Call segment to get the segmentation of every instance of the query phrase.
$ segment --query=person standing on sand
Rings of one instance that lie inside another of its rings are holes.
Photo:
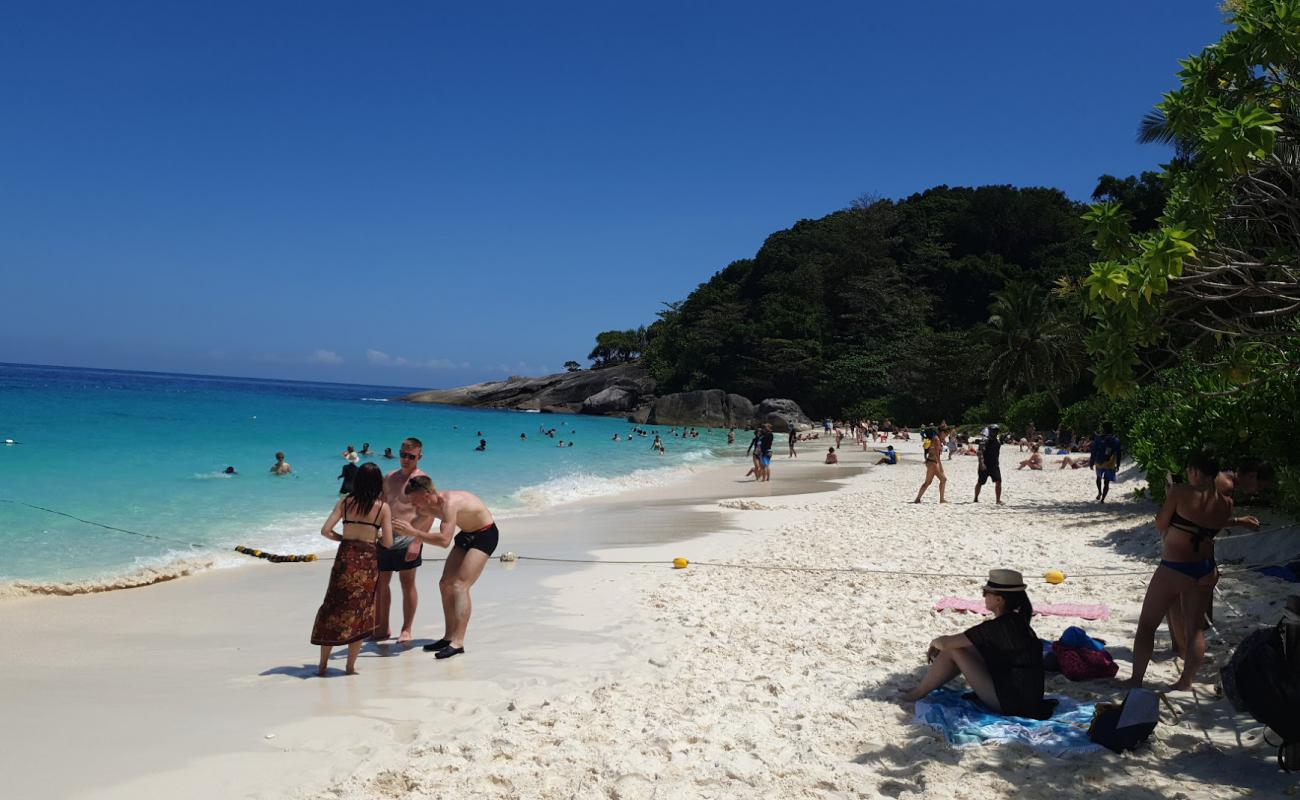
[[[470,590],[481,575],[488,560],[498,546],[499,532],[491,513],[482,500],[469,492],[457,490],[438,490],[428,476],[419,476],[408,481],[405,491],[417,514],[411,523],[401,522],[395,524],[400,533],[414,536],[433,545],[451,548],[439,584],[445,620],[444,636],[438,640],[423,646],[423,651],[432,652],[440,660],[464,653],[464,639],[472,609]],[[437,532],[431,532],[434,518],[442,520]]]
[[[1001,443],[998,426],[990,426],[987,430],[986,436],[979,446],[978,451],[979,462],[977,483],[975,487],[974,502],[978,502],[981,490],[986,481],[993,480],[996,504],[1002,505],[1002,480],[999,461]]]
[[[797,458],[796,445],[798,439],[796,431],[792,424],[788,432],[788,458]]]
[[[772,452],[774,441],[773,427],[771,423],[764,423],[759,436],[759,446],[761,470],[760,479],[765,482],[770,481],[771,477],[770,467],[772,459]]]
[[[325,597],[317,613],[310,641],[321,648],[317,674],[324,677],[333,646],[348,646],[346,673],[356,674],[355,665],[363,640],[374,631],[374,596],[378,573],[377,542],[386,548],[393,544],[393,526],[390,507],[382,500],[383,476],[377,465],[368,463],[359,468],[352,492],[337,503],[321,529],[324,538],[339,542]],[[341,520],[343,524],[342,535],[333,530]]]
[[[1148,586],[1139,617],[1133,648],[1133,670],[1127,685],[1141,687],[1153,651],[1155,632],[1168,612],[1177,605],[1179,613],[1170,622],[1183,629],[1175,639],[1184,643],[1183,672],[1170,690],[1189,690],[1205,655],[1205,641],[1202,622],[1210,605],[1219,575],[1214,550],[1214,537],[1232,522],[1233,500],[1219,491],[1216,485],[1219,469],[1218,460],[1205,453],[1196,453],[1189,458],[1185,470],[1187,483],[1170,486],[1164,503],[1155,520],[1155,525],[1162,538],[1162,558]]]
[[[418,606],[418,592],[416,584],[416,571],[422,563],[422,542],[413,535],[403,533],[395,537],[390,545],[379,551],[379,575],[375,601],[375,624],[373,637],[376,641],[390,638],[391,580],[392,572],[398,572],[403,602],[403,624],[397,640],[401,644],[411,640],[415,613]],[[416,511],[405,493],[408,482],[413,478],[426,475],[418,467],[422,454],[422,441],[410,436],[402,442],[399,452],[401,467],[388,474],[383,481],[384,498],[391,509],[394,522],[410,523],[416,516]]]
[[[928,431],[923,443],[924,460],[926,469],[926,478],[919,490],[914,503],[920,504],[925,493],[933,481],[937,477],[939,481],[939,503],[946,503],[945,495],[946,477],[941,459],[945,439],[948,431],[946,427],[936,430],[932,429]]]
[[[1111,483],[1117,479],[1117,470],[1122,457],[1121,439],[1114,434],[1112,422],[1104,422],[1102,428],[1102,435],[1094,437],[1091,446],[1089,464],[1096,470],[1097,502],[1105,502]]]

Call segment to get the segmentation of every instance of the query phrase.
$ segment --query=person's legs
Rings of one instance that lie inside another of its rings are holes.
[[[981,490],[986,478],[982,472],[976,482],[974,497],[974,502],[978,503]]]
[[[983,658],[972,646],[942,651],[930,665],[925,675],[916,688],[904,694],[903,699],[910,702],[915,702],[948,682],[960,674],[964,677],[967,683],[983,703],[995,711],[1000,711],[995,688]]]
[[[392,571],[380,571],[376,585],[375,606],[375,625],[373,634],[370,638],[377,640],[387,639],[390,635],[389,623],[391,606],[391,591],[390,587],[392,575]]]
[[[401,631],[398,637],[398,642],[409,642],[412,638],[413,624],[418,604],[418,592],[416,582],[416,575],[417,569],[406,569],[399,572],[399,579],[403,600],[403,623]]]
[[[1096,478],[1096,482],[1097,494],[1095,500],[1100,501],[1102,498],[1102,477],[1100,471],[1096,471],[1095,474]]]
[[[1148,586],[1139,618],[1133,648],[1133,672],[1127,683],[1134,687],[1140,687],[1151,658],[1154,647],[1154,637],[1161,621],[1182,590],[1188,588],[1189,579],[1166,566],[1158,566]]]
[[[349,642],[347,658],[346,674],[353,675],[358,674],[355,666],[357,658],[361,649],[361,641]]]
[[[1186,645],[1184,649],[1184,664],[1181,676],[1170,688],[1174,690],[1185,690],[1190,688],[1204,659],[1206,646],[1202,621],[1211,601],[1214,583],[1206,585],[1199,582],[1194,589],[1182,593],[1183,616],[1182,637]],[[1206,580],[1217,581],[1217,575],[1207,576]]]
[[[914,502],[918,504],[922,502],[922,498],[934,479],[935,475],[935,470],[932,462],[926,462],[926,476],[922,485]]]
[[[994,480],[995,494],[995,498],[996,504],[1001,505],[1003,504],[1002,497],[1002,480]]]
[[[332,651],[332,647],[328,645],[320,645],[320,656],[317,675],[322,676],[326,675],[328,660]]]
[[[936,463],[935,465],[937,474],[939,481],[939,503],[946,503],[945,495],[946,477],[943,467],[941,463]]]
[[[931,662],[926,673],[919,684],[913,689],[904,693],[903,699],[908,702],[915,702],[954,678],[961,672],[952,657],[952,651],[943,651]]]
[[[1102,485],[1100,497],[1101,502],[1105,502],[1107,496],[1109,491],[1111,481],[1108,475],[1102,478]]]
[[[967,683],[985,705],[995,711],[1001,711],[993,682],[987,666],[979,652],[973,647],[964,647],[951,650],[953,659]]]
[[[440,585],[446,617],[447,630],[446,635],[451,647],[462,647],[472,608],[470,589],[480,576],[489,558],[488,554],[480,550],[455,547],[453,555],[449,557]]]

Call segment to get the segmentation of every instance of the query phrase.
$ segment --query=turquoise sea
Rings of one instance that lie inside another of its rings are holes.
[[[117,577],[217,554],[217,565],[233,565],[247,558],[227,552],[237,543],[280,553],[316,552],[328,547],[317,531],[337,498],[343,449],[366,442],[379,454],[411,434],[424,442],[423,468],[440,486],[473,490],[503,515],[540,510],[554,504],[682,478],[722,454],[725,431],[702,431],[699,440],[674,439],[662,426],[669,454],[653,454],[648,437],[626,440],[632,425],[613,418],[482,410],[392,402],[392,398],[423,388],[349,385],[0,364],[0,442],[10,438],[19,444],[0,445],[0,501],[0,520],[0,582],[74,582]],[[108,530],[20,504],[43,507],[107,525],[171,540],[165,541]],[[277,478],[268,473],[277,449],[285,452],[295,474]],[[384,472],[397,468],[397,460],[377,459]],[[541,435],[540,426],[558,428],[555,440]],[[474,451],[481,433],[488,443],[487,452]],[[557,448],[557,439],[576,441],[574,448]],[[222,473],[228,465],[238,469],[234,477]]]

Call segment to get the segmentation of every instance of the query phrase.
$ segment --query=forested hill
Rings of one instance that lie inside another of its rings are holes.
[[[671,305],[649,329],[644,355],[663,392],[717,387],[752,397],[789,397],[812,413],[886,416],[912,423],[943,418],[954,421],[989,398],[989,363],[1000,344],[987,323],[995,293],[1011,287],[1035,296],[1040,306],[1059,277],[1085,275],[1094,256],[1080,216],[1086,208],[1054,189],[1001,186],[958,188],[940,186],[899,201],[864,202],[816,220],[806,220],[770,236],[753,258],[735,261],[679,302]],[[993,413],[1009,399],[994,391]]]

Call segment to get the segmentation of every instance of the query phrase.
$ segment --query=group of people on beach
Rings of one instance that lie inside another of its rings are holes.
[[[1155,633],[1162,622],[1167,622],[1174,649],[1184,661],[1181,673],[1169,691],[1189,690],[1205,658],[1205,631],[1212,619],[1211,606],[1218,573],[1213,540],[1224,529],[1238,526],[1258,531],[1261,523],[1255,516],[1233,516],[1236,495],[1252,495],[1267,489],[1275,478],[1269,464],[1252,458],[1233,470],[1224,470],[1212,454],[1198,451],[1186,461],[1183,483],[1169,482],[1164,502],[1154,521],[1162,540],[1162,557],[1148,585],[1135,631],[1132,672],[1124,685],[1141,688],[1153,653]],[[961,633],[934,638],[927,653],[928,668],[918,684],[902,694],[903,701],[915,702],[960,674],[983,704],[1001,714],[1041,719],[1050,716],[1054,703],[1045,700],[1042,644],[1029,624],[1033,611],[1021,573],[1013,570],[993,569],[983,589],[985,606],[995,617]],[[1118,464],[1118,454],[1113,462],[1108,458],[1097,468],[1099,485]],[[1108,425],[1100,436],[1115,436]],[[1099,488],[1098,500],[1106,489]]]
[[[385,475],[375,462],[360,464],[346,494],[336,503],[320,531],[325,538],[339,542],[323,603],[317,612],[310,642],[320,647],[318,675],[326,675],[332,648],[347,645],[346,674],[356,674],[356,662],[364,640],[380,641],[390,638],[391,577],[398,572],[402,596],[403,620],[397,643],[411,643],[418,598],[416,571],[423,563],[422,547],[426,544],[449,549],[439,583],[444,619],[444,635],[439,639],[422,647],[442,660],[465,653],[464,642],[472,608],[470,591],[498,546],[499,532],[491,512],[482,500],[468,491],[439,489],[419,467],[424,444],[416,437],[403,440],[399,455],[401,466]]]

